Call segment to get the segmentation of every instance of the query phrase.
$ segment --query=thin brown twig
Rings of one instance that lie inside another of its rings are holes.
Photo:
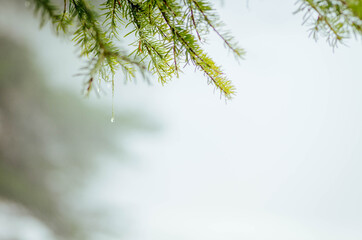
[[[193,24],[195,28],[195,30],[200,41],[201,41],[201,38],[199,32],[198,33],[196,22],[195,22],[193,10],[191,5],[190,4],[190,9],[191,17]]]
[[[328,27],[335,35],[337,39],[337,40],[341,40],[342,38],[332,26],[329,22],[326,17],[324,17],[315,5],[311,3],[309,3],[310,7],[315,11],[316,11],[319,16],[319,20],[320,19],[325,22]]]
[[[225,39],[225,38],[216,28],[209,19],[205,13],[201,8],[197,1],[193,0],[192,1],[198,9],[203,16],[206,21],[208,24],[217,34],[224,42],[232,51],[237,53],[238,51],[232,46],[231,45],[227,39]]]

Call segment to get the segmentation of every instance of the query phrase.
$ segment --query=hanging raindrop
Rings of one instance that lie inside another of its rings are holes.
[[[111,121],[113,124],[115,120],[114,113],[114,72],[112,75],[112,114]]]

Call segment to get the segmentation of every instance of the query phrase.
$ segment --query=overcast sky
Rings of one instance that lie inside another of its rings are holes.
[[[228,0],[216,5],[222,18],[247,53],[245,59],[238,64],[217,39],[213,35],[207,48],[218,63],[222,64],[226,72],[237,88],[237,96],[226,104],[207,83],[203,75],[188,68],[182,76],[165,86],[160,86],[155,80],[152,87],[140,81],[136,84],[117,84],[115,110],[132,109],[146,112],[152,121],[156,122],[163,127],[158,133],[133,136],[127,141],[135,162],[126,166],[111,165],[103,178],[98,180],[104,194],[101,200],[120,206],[127,211],[131,227],[126,239],[135,240],[232,240],[236,239],[269,240],[319,240],[362,239],[362,162],[362,127],[362,81],[361,74],[362,52],[361,42],[351,40],[333,51],[323,38],[316,42],[308,36],[308,27],[301,26],[302,16],[291,14],[296,8],[294,1],[282,0],[269,1],[256,0],[252,1]],[[80,61],[75,58],[74,49],[62,41],[55,39],[46,29],[29,37],[34,46],[42,51],[39,56],[40,62],[49,63],[48,74],[56,75],[55,85],[64,83],[79,92],[80,86],[71,76],[78,69]],[[56,55],[66,60],[63,66],[54,59]],[[110,95],[102,100],[111,108]]]

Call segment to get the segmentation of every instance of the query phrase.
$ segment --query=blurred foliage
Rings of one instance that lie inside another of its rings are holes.
[[[362,0],[298,0],[299,6],[297,12],[304,12],[304,21],[310,28],[310,33],[313,38],[317,39],[319,35],[325,36],[329,44],[333,47],[337,46],[338,43],[343,43],[348,38],[352,36],[361,36],[362,32]]]
[[[106,114],[100,110],[88,106],[76,96],[64,91],[47,87],[35,65],[32,56],[26,48],[13,39],[6,37],[0,37],[0,54],[7,57],[0,57],[0,205],[14,204],[20,208],[25,208],[27,212],[40,221],[53,233],[56,239],[95,239],[97,229],[104,226],[95,226],[86,219],[91,216],[90,212],[77,209],[82,204],[79,193],[94,173],[98,165],[105,163],[101,156],[109,156],[113,158],[122,159],[122,145],[119,139],[137,130],[147,131],[154,128],[138,115],[129,113],[117,117],[117,122],[113,124],[106,118]]]

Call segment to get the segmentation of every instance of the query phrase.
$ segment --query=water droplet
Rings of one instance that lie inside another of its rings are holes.
[[[112,74],[112,114],[111,121],[113,124],[115,120],[114,117],[114,74]]]

